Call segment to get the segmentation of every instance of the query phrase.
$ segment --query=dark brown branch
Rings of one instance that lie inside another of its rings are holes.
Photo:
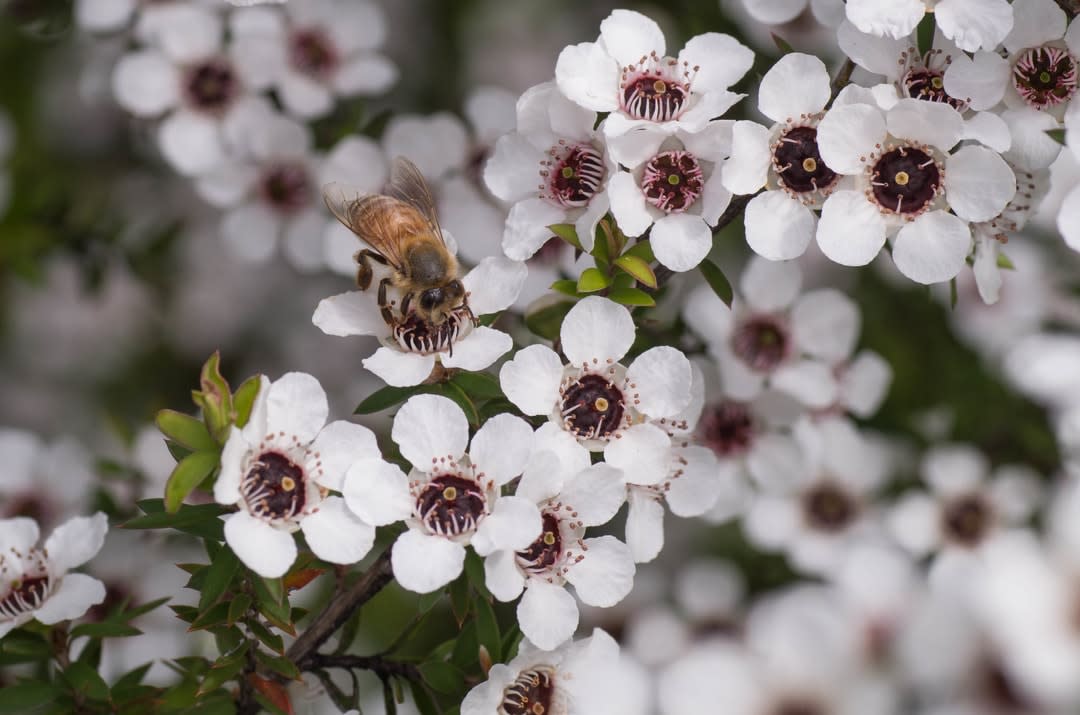
[[[396,676],[411,680],[419,681],[421,677],[418,669],[414,664],[405,662],[388,660],[379,656],[364,656],[312,653],[308,658],[304,670],[311,670],[329,668],[357,669],[370,671],[384,679],[391,676]]]
[[[373,597],[393,579],[390,557],[391,549],[387,548],[364,574],[351,586],[337,593],[323,612],[318,615],[308,628],[293,644],[287,652],[287,657],[302,670],[308,669],[308,663],[312,657],[317,656],[316,651],[333,633],[337,631],[354,612]]]

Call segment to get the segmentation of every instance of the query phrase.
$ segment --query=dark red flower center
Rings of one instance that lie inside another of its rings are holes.
[[[747,405],[732,401],[726,401],[706,407],[698,423],[697,432],[698,440],[713,451],[719,457],[729,457],[741,455],[748,451],[757,434],[757,425]]]
[[[802,494],[802,508],[807,524],[818,530],[828,532],[840,532],[847,528],[855,520],[859,509],[857,500],[846,490],[836,483],[826,481],[815,485]]]
[[[641,184],[646,199],[649,203],[667,213],[682,212],[689,208],[702,193],[704,182],[703,171],[697,159],[687,151],[669,151],[654,156],[645,166]]]
[[[605,439],[621,427],[624,419],[625,411],[625,398],[622,391],[614,384],[603,376],[591,373],[586,373],[562,389],[561,410],[566,427],[577,436],[586,439]]]
[[[549,512],[542,512],[542,535],[526,549],[516,553],[517,562],[524,570],[538,574],[548,571],[557,563],[562,552],[562,540],[560,534],[558,517]]]
[[[1025,50],[1017,60],[1013,68],[1012,77],[1013,84],[1020,96],[1032,107],[1041,110],[1065,103],[1076,93],[1078,85],[1078,62],[1066,49],[1044,46]]]
[[[540,173],[545,179],[545,185],[541,187],[545,192],[544,197],[559,205],[566,207],[579,207],[586,206],[599,189],[606,174],[602,154],[589,145],[574,145],[567,147],[556,147],[551,150],[552,159],[544,162]]]
[[[289,40],[289,59],[292,66],[302,73],[318,79],[325,79],[340,65],[340,56],[334,43],[328,34],[320,29],[306,29],[295,32]]]
[[[790,337],[787,327],[774,316],[760,315],[753,316],[739,324],[732,335],[732,347],[734,354],[756,372],[769,373],[776,369],[786,358],[790,350]]]
[[[188,102],[194,109],[209,114],[222,114],[240,93],[240,83],[238,75],[230,62],[221,58],[213,58],[191,66],[185,72],[183,82],[184,94]]]
[[[24,577],[12,584],[9,591],[0,600],[0,619],[13,619],[20,615],[37,609],[45,600],[51,589],[51,578],[47,574],[38,576]]]
[[[871,183],[871,193],[881,209],[903,215],[915,215],[927,208],[942,188],[942,171],[936,160],[925,150],[912,146],[902,146],[883,153],[870,169]]]
[[[943,72],[921,68],[916,68],[907,72],[901,80],[907,96],[915,99],[948,104],[961,112],[966,106],[966,102],[952,97],[944,89]]]
[[[677,62],[668,58],[661,60],[653,56],[653,63],[658,65],[667,61],[667,65],[656,69],[628,74],[624,73],[621,96],[623,110],[633,118],[659,122],[676,119],[686,107],[690,96],[689,85],[670,76]]]
[[[969,494],[953,498],[945,506],[942,513],[942,527],[946,536],[954,542],[967,547],[977,546],[986,536],[994,520],[994,508],[981,494]]]
[[[775,170],[783,187],[798,194],[829,190],[838,180],[839,176],[827,166],[821,158],[816,140],[817,129],[813,127],[801,126],[793,128],[782,134],[774,147],[772,161]]]
[[[521,672],[513,683],[506,687],[501,705],[500,712],[506,715],[546,715],[551,712],[555,686],[554,669],[549,666],[540,665]]]
[[[432,533],[447,536],[453,536],[474,530],[486,509],[487,500],[483,490],[476,482],[457,475],[441,475],[433,478],[422,490],[416,500],[416,514]]]
[[[310,204],[312,195],[312,184],[306,167],[296,163],[284,163],[267,167],[260,180],[259,187],[260,194],[269,205],[281,213],[292,213]]]
[[[253,515],[269,520],[291,519],[302,512],[306,504],[306,486],[304,470],[285,456],[277,452],[266,452],[261,454],[242,480],[240,490],[246,504]]]

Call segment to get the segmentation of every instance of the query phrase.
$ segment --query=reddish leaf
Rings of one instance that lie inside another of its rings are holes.
[[[277,707],[290,715],[296,715],[286,689],[283,685],[275,681],[264,678],[256,674],[252,673],[248,675],[248,680],[255,689]]]
[[[284,579],[284,586],[289,591],[297,590],[307,585],[313,580],[324,573],[323,569],[310,568],[292,572],[286,575]]]

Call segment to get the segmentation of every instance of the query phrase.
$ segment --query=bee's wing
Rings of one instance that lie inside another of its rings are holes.
[[[393,219],[401,204],[399,200],[389,196],[363,193],[337,182],[330,182],[323,187],[323,196],[325,204],[335,217],[374,250],[386,258],[394,268],[400,268],[402,263],[400,248],[400,224]]]
[[[387,194],[408,204],[420,212],[430,224],[432,230],[445,245],[446,242],[441,231],[436,212],[435,203],[427,183],[419,169],[407,158],[399,156],[394,159]]]

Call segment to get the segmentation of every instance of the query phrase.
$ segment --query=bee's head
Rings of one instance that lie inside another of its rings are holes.
[[[460,280],[454,279],[445,285],[426,289],[419,294],[419,305],[422,313],[428,316],[431,321],[438,324],[444,321],[449,313],[462,302],[465,296],[465,289]]]

